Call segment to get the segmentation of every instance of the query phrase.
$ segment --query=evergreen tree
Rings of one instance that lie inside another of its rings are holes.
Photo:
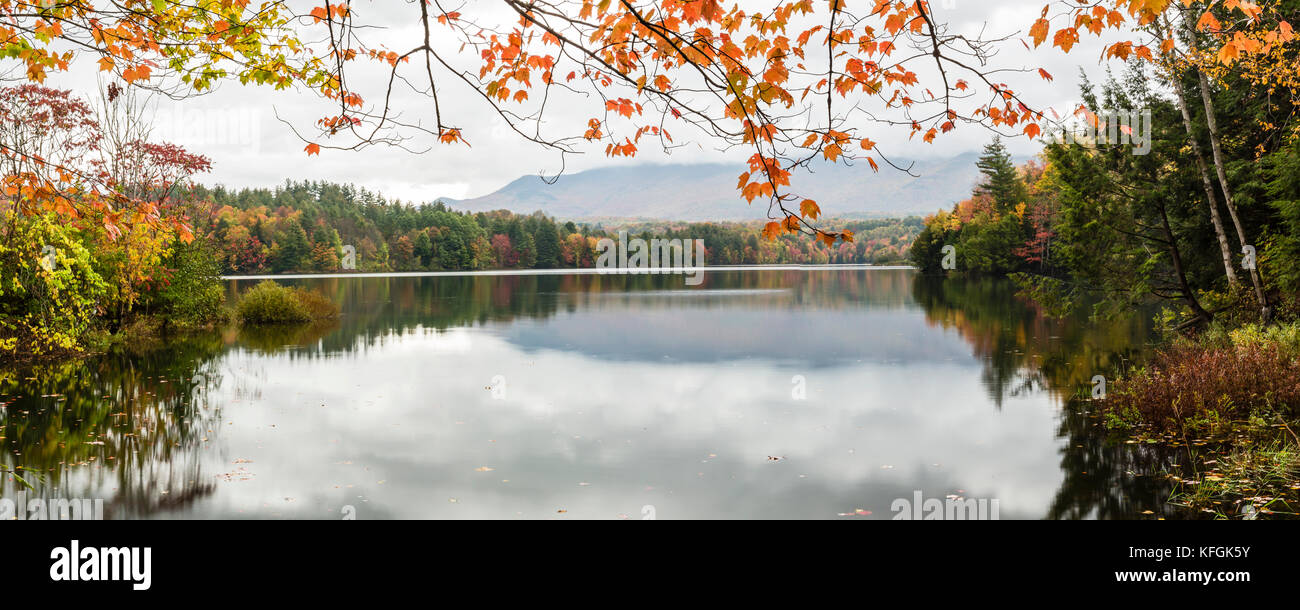
[[[419,265],[424,268],[428,268],[432,261],[434,254],[433,244],[427,231],[421,231],[416,239],[414,243],[414,255],[417,259]]]
[[[519,268],[525,269],[534,268],[538,262],[538,255],[536,241],[532,235],[525,232],[521,241],[516,246],[519,256]]]
[[[535,237],[536,249],[536,268],[553,268],[558,265],[561,247],[555,225],[548,220],[540,225]]]
[[[276,240],[279,246],[277,253],[272,262],[272,270],[278,273],[298,271],[304,270],[308,266],[311,247],[306,232],[298,220],[291,220],[286,231],[277,235]]]
[[[976,190],[976,195],[986,195],[992,199],[995,211],[1000,213],[1013,209],[1020,203],[1024,202],[1027,196],[1027,191],[1019,176],[1010,154],[999,138],[995,136],[992,142],[986,146],[976,165],[984,176],[984,180]]]

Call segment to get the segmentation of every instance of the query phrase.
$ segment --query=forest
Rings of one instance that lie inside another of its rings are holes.
[[[978,162],[984,178],[970,198],[929,217],[909,255],[915,266],[927,272],[1012,277],[1037,298],[1060,309],[1088,302],[1101,313],[1120,312],[1150,301],[1164,304],[1169,328],[1188,329],[1296,319],[1296,294],[1300,289],[1300,173],[1300,144],[1296,140],[1293,103],[1268,94],[1272,86],[1254,84],[1243,75],[1229,86],[1206,89],[1210,95],[1202,105],[1196,83],[1172,80],[1136,62],[1096,87],[1085,79],[1081,92],[1090,107],[1113,116],[1140,109],[1151,117],[1152,149],[1146,154],[1134,154],[1130,143],[1062,137],[1049,138],[1039,158],[1016,168],[1002,143],[994,138]],[[1280,122],[1284,130],[1263,128]]]
[[[219,187],[195,189],[195,224],[200,235],[214,245],[224,274],[340,272],[344,246],[352,244],[356,254],[355,271],[368,272],[463,271],[467,270],[593,268],[597,241],[624,231],[643,237],[704,239],[708,265],[901,263],[922,225],[920,218],[842,221],[835,223],[861,235],[856,242],[829,246],[806,235],[787,235],[773,241],[762,237],[763,223],[696,223],[640,222],[620,225],[561,222],[541,212],[523,216],[505,210],[472,214],[457,211],[440,202],[414,204],[387,200],[383,195],[345,184],[288,181],[277,188],[231,190]]]

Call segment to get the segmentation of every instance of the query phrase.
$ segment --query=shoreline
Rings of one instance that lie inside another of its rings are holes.
[[[821,265],[735,265],[708,267],[664,267],[640,269],[603,269],[591,268],[541,269],[399,272],[306,273],[267,274],[255,275],[223,275],[219,278],[224,281],[291,279],[329,279],[359,277],[365,278],[416,277],[530,276],[557,275],[668,275],[695,272],[707,273],[711,271],[824,271],[847,270],[918,270],[912,265],[825,264]]]

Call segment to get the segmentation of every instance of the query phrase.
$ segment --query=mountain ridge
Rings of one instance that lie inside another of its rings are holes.
[[[461,200],[441,198],[449,207],[474,213],[504,209],[523,214],[541,211],[558,219],[579,221],[609,218],[686,221],[741,221],[767,218],[767,206],[746,204],[735,186],[744,166],[721,163],[700,164],[653,164],[607,167],[563,175],[551,185],[535,175],[522,176],[489,195]],[[930,214],[969,197],[980,176],[974,163],[980,154],[971,152],[948,158],[898,163],[900,167],[910,167],[914,175],[885,166],[877,174],[864,163],[853,165],[819,163],[810,170],[797,170],[791,178],[795,193],[818,202],[826,217],[871,218]]]

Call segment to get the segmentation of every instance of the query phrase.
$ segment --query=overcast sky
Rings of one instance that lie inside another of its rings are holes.
[[[155,119],[155,135],[212,157],[215,170],[201,178],[203,183],[242,187],[272,187],[289,178],[351,182],[406,201],[430,201],[438,197],[465,198],[488,194],[523,175],[556,173],[561,167],[560,157],[503,128],[490,109],[451,83],[442,89],[444,113],[453,114],[452,122],[464,128],[472,147],[440,145],[420,155],[393,148],[377,147],[358,152],[324,150],[319,157],[306,157],[302,142],[276,116],[304,127],[327,112],[313,93],[244,87],[228,82],[211,94],[178,102],[160,102]],[[1034,74],[1010,74],[1003,79],[1040,108],[1072,109],[1077,102],[1079,67],[1098,75],[1100,43],[1088,38],[1069,56],[1045,46],[1031,53],[1017,39],[1008,41],[994,63],[1005,68],[1043,67],[1057,78],[1049,84]],[[984,29],[986,38],[1025,33],[1047,0],[936,0],[931,3],[939,19],[951,24],[954,32],[976,35]],[[742,161],[748,154],[741,150],[729,155],[717,151],[715,144],[694,136],[692,145],[674,150],[669,157],[653,146],[644,146],[634,160],[605,158],[603,142],[589,147],[583,155],[567,156],[567,173],[612,164]],[[969,125],[930,144],[909,140],[905,129],[875,128],[870,137],[888,147],[893,158],[947,157],[981,148],[992,134]],[[391,0],[353,1],[358,18],[391,24],[382,37],[391,49],[406,49],[420,44],[421,30],[407,19],[416,9],[408,2]],[[93,90],[94,66],[84,58],[71,74],[51,84]],[[584,125],[590,112],[567,113],[560,107],[548,119],[557,124]],[[1016,154],[1033,154],[1039,147],[1021,138],[1009,143]],[[462,13],[496,4],[490,0],[469,0]],[[433,115],[428,103],[421,106],[405,105],[406,119],[423,110]],[[372,74],[383,75],[383,65],[373,64]]]

